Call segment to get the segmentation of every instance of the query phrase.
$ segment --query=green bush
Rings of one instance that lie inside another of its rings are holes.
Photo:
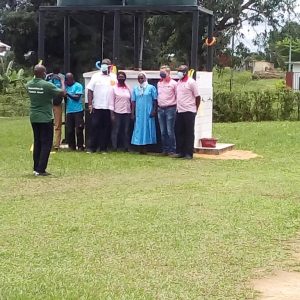
[[[228,122],[251,121],[287,120],[299,120],[300,100],[300,93],[298,93],[286,90],[279,90],[275,91],[257,91],[231,92],[223,91],[214,93],[214,122]]]
[[[25,116],[29,115],[29,100],[27,96],[28,95],[23,95],[19,93],[16,93],[12,94],[0,95],[0,116],[3,117],[21,116]]]

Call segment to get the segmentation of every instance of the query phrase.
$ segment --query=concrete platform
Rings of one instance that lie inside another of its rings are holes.
[[[235,145],[233,144],[231,144],[217,143],[216,148],[199,147],[195,148],[195,152],[201,154],[219,155],[225,152],[233,150]]]

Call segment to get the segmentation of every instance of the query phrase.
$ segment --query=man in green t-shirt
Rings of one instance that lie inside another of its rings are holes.
[[[57,88],[55,85],[45,80],[46,76],[46,68],[42,65],[36,65],[34,68],[34,73],[35,77],[25,85],[29,94],[31,104],[30,107],[30,119],[33,131],[34,139],[34,147],[33,154],[34,166],[33,168],[35,176],[46,176],[51,174],[46,171],[53,140],[53,104],[52,99],[57,96],[65,97],[64,79],[61,77],[62,89]]]

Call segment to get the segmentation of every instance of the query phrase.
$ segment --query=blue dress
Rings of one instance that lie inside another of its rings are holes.
[[[153,101],[157,100],[157,92],[155,87],[149,84],[143,89],[139,87],[135,87],[133,91],[132,97],[132,101],[135,102],[135,115],[136,115],[133,134],[132,138],[131,143],[135,145],[139,145],[156,144],[157,140],[156,137],[156,132],[155,117],[150,117],[153,107]]]

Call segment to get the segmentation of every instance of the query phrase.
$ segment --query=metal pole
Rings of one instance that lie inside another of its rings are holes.
[[[114,14],[114,25],[113,44],[113,63],[116,65],[118,65],[119,60],[120,48],[120,11],[116,11]]]
[[[213,46],[209,46],[207,50],[207,70],[208,72],[212,72],[213,68],[213,56],[214,48]],[[208,40],[211,41],[212,41],[213,37],[214,25],[214,16],[209,16],[208,25]]]
[[[64,73],[70,72],[70,18],[67,14],[65,17],[64,15]]]
[[[191,14],[193,14],[192,23],[192,35],[191,54],[191,68],[193,68],[196,72],[198,68],[198,54],[199,36],[199,11],[196,11]]]
[[[105,15],[102,15],[102,25],[101,40],[101,62],[104,58],[104,49],[105,33],[105,19],[106,19]]]
[[[142,70],[143,64],[143,58],[144,40],[144,33],[145,35],[144,28],[144,15],[140,15],[142,16],[139,16],[139,20],[140,38],[139,56],[138,67],[139,68],[137,69]]]
[[[39,15],[38,32],[38,59],[39,61],[42,60],[44,61],[45,57],[45,13],[41,11],[39,11]]]
[[[230,91],[232,91],[233,83],[233,70],[234,72],[233,67],[234,67],[233,63],[234,55],[235,39],[235,31],[233,28],[232,43],[231,57],[232,63],[231,69],[230,82]]]
[[[137,70],[138,70],[139,62],[139,25],[139,21],[137,16],[134,16],[134,69]]]
[[[289,49],[289,56],[288,67],[288,71],[291,72],[292,58],[292,43],[291,38],[290,36]]]

